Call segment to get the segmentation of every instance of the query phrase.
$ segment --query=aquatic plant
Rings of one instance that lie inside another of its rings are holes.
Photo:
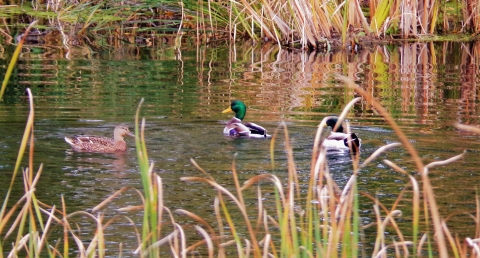
[[[145,137],[145,119],[140,120],[141,101],[137,110],[135,121],[136,148],[143,189],[122,188],[88,212],[84,211],[67,212],[67,203],[62,199],[62,208],[44,204],[36,198],[35,188],[43,171],[41,164],[35,172],[33,160],[34,146],[34,107],[32,93],[27,89],[30,102],[30,111],[10,186],[4,199],[0,213],[0,257],[39,256],[70,256],[74,251],[79,257],[106,256],[107,233],[114,222],[122,219],[130,225],[137,240],[135,253],[140,256],[158,257],[166,252],[182,258],[195,251],[213,257],[225,257],[235,253],[238,257],[255,256],[289,257],[294,256],[336,257],[340,256],[355,257],[368,251],[363,248],[370,245],[369,255],[377,257],[419,255],[433,257],[466,257],[478,254],[479,234],[462,240],[447,228],[447,220],[440,215],[428,174],[435,166],[445,165],[461,158],[463,153],[449,159],[424,165],[403,133],[382,106],[347,78],[338,77],[363,96],[364,100],[375,108],[393,128],[401,143],[393,143],[380,148],[362,162],[358,154],[352,154],[352,175],[343,188],[337,185],[329,171],[324,150],[319,148],[324,119],[315,137],[308,186],[302,186],[299,182],[287,127],[283,123],[273,134],[271,144],[272,167],[275,167],[273,154],[282,132],[284,136],[284,148],[288,161],[288,180],[284,183],[274,174],[259,174],[242,183],[239,179],[235,161],[232,165],[232,190],[220,184],[193,160],[192,162],[204,177],[183,177],[182,180],[189,183],[202,183],[210,185],[217,193],[213,201],[215,226],[209,223],[212,218],[202,218],[190,211],[179,209],[172,211],[163,205],[163,193],[162,178],[154,172],[154,165],[148,159]],[[396,201],[389,208],[373,196],[357,192],[357,179],[359,172],[386,151],[401,145],[407,149],[415,163],[417,176],[407,172],[391,161],[383,160],[385,164],[409,178],[409,182],[399,194]],[[140,230],[135,224],[134,219],[124,216],[108,219],[104,208],[126,191],[135,191],[143,202],[140,206],[119,208],[123,211],[144,211]],[[10,195],[24,155],[29,145],[28,167],[23,170],[23,182],[25,194],[11,205]],[[402,212],[398,206],[401,201],[411,203],[412,217],[409,234],[403,233],[396,220]],[[376,221],[366,226],[361,223],[359,209],[362,200],[361,195],[371,199]],[[92,220],[94,233],[91,239],[82,239],[79,233],[90,229],[81,229],[79,221]],[[361,238],[363,230],[374,227],[376,234],[374,242],[364,242]],[[62,228],[63,235],[61,239],[50,239],[52,232],[58,227]],[[344,118],[359,97],[349,103],[340,115],[340,119]],[[256,209],[252,208],[245,199],[253,193],[256,197]],[[190,218],[194,225],[177,223],[178,216]],[[479,133],[478,128],[459,124],[457,128]],[[475,225],[479,229],[480,203],[474,215]],[[274,193],[272,198],[265,198],[265,191]],[[405,197],[406,191],[411,191],[411,200]],[[198,233],[202,239],[188,237]],[[125,251],[119,246],[118,257]],[[391,232],[389,238],[385,234],[387,229]],[[394,233],[397,240],[391,239]]]
[[[16,47],[6,71],[3,82],[2,81],[2,86],[0,90],[0,100],[3,100],[3,96],[5,91],[11,75],[14,68],[19,55],[22,49],[24,41],[26,36],[28,36],[29,32],[33,26],[38,22],[34,21],[27,28],[24,34],[25,37],[23,37],[22,38]]]
[[[361,39],[407,38],[427,36],[432,34],[460,32],[467,33],[480,33],[480,21],[478,17],[478,3],[470,1],[420,1],[378,0],[316,1],[300,0],[287,2],[276,0],[252,1],[245,0],[237,1],[194,1],[184,0],[179,2],[164,1],[160,4],[149,1],[132,1],[128,2],[106,1],[95,2],[87,1],[68,1],[44,4],[40,1],[19,2],[1,7],[7,24],[0,27],[0,31],[5,37],[5,43],[14,43],[18,28],[34,20],[42,21],[35,27],[39,29],[34,37],[42,37],[45,44],[62,44],[67,53],[73,46],[81,47],[88,51],[94,48],[117,48],[121,46],[145,46],[158,47],[166,44],[177,49],[185,42],[201,43],[206,42],[212,44],[219,41],[236,41],[241,38],[249,38],[256,42],[271,41],[283,46],[328,50],[334,45],[345,47],[355,47]]]
[[[368,103],[374,106],[395,130],[402,143],[393,143],[380,148],[361,163],[358,154],[352,154],[353,173],[343,190],[336,184],[329,172],[325,150],[319,149],[322,129],[326,123],[326,119],[322,121],[315,139],[311,165],[310,179],[307,192],[300,189],[286,126],[282,124],[285,137],[285,149],[288,159],[288,181],[285,189],[278,177],[272,174],[264,174],[253,177],[240,186],[234,163],[232,169],[236,194],[225,189],[212,178],[186,177],[181,180],[192,182],[200,182],[209,184],[217,190],[218,195],[215,201],[218,221],[227,221],[230,234],[222,233],[221,238],[232,238],[237,247],[237,252],[245,256],[252,253],[256,257],[261,255],[279,257],[301,256],[310,257],[358,257],[360,253],[360,236],[363,229],[373,225],[361,225],[359,213],[359,195],[356,183],[358,172],[369,164],[382,153],[392,148],[400,146],[408,141],[399,128],[381,105],[346,78],[341,78],[366,98]],[[375,211],[377,236],[371,256],[384,257],[393,252],[399,255],[420,255],[427,250],[434,250],[441,257],[448,257],[450,253],[459,254],[459,240],[454,240],[438,211],[432,189],[428,179],[428,170],[438,165],[444,165],[457,160],[463,156],[463,153],[445,161],[434,162],[424,166],[411,145],[406,147],[417,164],[423,187],[421,190],[417,179],[392,162],[384,159],[384,163],[410,178],[410,184],[399,195],[393,206],[388,208],[380,203],[375,197],[367,196],[373,200],[373,207]],[[396,208],[407,188],[412,191],[412,235],[407,237],[402,233],[395,220],[402,212]],[[273,214],[270,214],[265,203],[260,182],[269,182],[273,184],[275,193]],[[241,211],[248,229],[248,233],[239,233],[242,224],[235,223],[230,219],[233,208],[227,209],[224,197],[236,204],[235,208]],[[257,209],[247,209],[242,197],[253,185],[257,185]],[[388,226],[393,227],[400,241],[391,241],[385,237],[385,231]],[[348,111],[359,98],[350,102],[345,108],[339,119],[345,117]],[[249,218],[256,217],[256,229],[252,233]],[[240,239],[238,235],[252,235],[256,238]],[[272,150],[278,134],[278,129],[272,138]],[[253,244],[255,239],[260,240],[261,246]],[[279,234],[272,233],[273,228],[279,228]],[[247,214],[247,210],[258,212],[257,214]],[[430,228],[430,218],[433,222],[433,228]],[[422,233],[419,228],[427,228]],[[420,200],[423,194],[423,207]],[[431,241],[434,234],[436,241]],[[249,246],[244,248],[243,242]],[[447,249],[447,241],[451,249]],[[422,215],[425,221],[420,221]],[[417,238],[420,233],[421,239]]]
[[[378,102],[347,78],[339,77],[348,85],[362,95],[366,102],[387,120],[415,162],[417,177],[389,160],[383,162],[411,180],[401,192],[394,204],[388,207],[375,197],[363,194],[372,201],[376,222],[368,225],[360,224],[359,206],[362,200],[356,184],[358,173],[382,153],[400,144],[391,144],[381,148],[363,162],[358,155],[352,156],[352,176],[343,189],[336,184],[329,171],[324,152],[318,146],[323,132],[318,130],[315,138],[310,170],[310,181],[305,189],[299,182],[287,128],[284,123],[275,131],[271,144],[272,168],[275,167],[273,154],[282,132],[285,138],[284,149],[288,159],[288,178],[285,183],[273,174],[263,174],[253,177],[242,184],[239,179],[235,161],[232,165],[232,180],[235,186],[231,189],[218,183],[192,159],[192,162],[204,177],[183,177],[184,181],[191,183],[198,182],[210,185],[218,193],[213,203],[216,224],[207,222],[213,218],[202,218],[190,211],[179,209],[172,212],[163,203],[163,193],[162,178],[154,172],[154,164],[148,159],[147,144],[144,136],[145,120],[139,118],[143,99],[139,105],[135,117],[136,149],[143,189],[139,190],[126,187],[120,189],[98,205],[91,212],[79,211],[67,213],[67,203],[62,199],[62,208],[44,204],[36,198],[35,187],[43,171],[42,165],[35,169],[33,160],[34,146],[34,113],[33,96],[28,88],[27,92],[30,103],[30,110],[10,185],[0,211],[0,256],[69,256],[74,253],[81,257],[92,256],[105,257],[108,233],[114,222],[123,219],[129,225],[137,240],[135,253],[141,256],[158,256],[167,252],[182,257],[197,251],[210,257],[216,256],[223,257],[233,253],[241,257],[250,255],[279,257],[296,255],[311,256],[359,256],[362,247],[371,245],[372,249],[367,252],[373,256],[420,254],[432,257],[453,255],[457,257],[474,256],[480,250],[478,244],[479,234],[462,240],[449,231],[446,219],[440,216],[428,175],[432,168],[458,160],[462,154],[447,160],[424,165],[415,150],[392,118]],[[134,191],[142,202],[141,206],[120,208],[121,211],[142,211],[143,219],[140,230],[135,226],[134,218],[124,216],[106,220],[107,215],[106,206],[127,191]],[[28,147],[28,167],[23,170],[23,183],[25,194],[11,205],[11,193],[24,156]],[[402,213],[398,204],[403,201],[411,203],[412,221],[407,233],[403,232],[395,220]],[[80,228],[78,221],[92,221],[94,234],[91,238],[81,238],[80,233],[92,228]],[[361,241],[362,231],[367,228],[375,228],[376,236],[374,243]],[[479,231],[480,204],[471,216],[475,218],[476,235]],[[245,199],[253,193],[257,196],[255,210]],[[177,222],[178,216],[190,218],[194,223],[183,225]],[[354,102],[361,99],[355,99],[345,107],[340,117],[346,117]],[[58,228],[62,229],[63,235],[59,241],[50,234]],[[478,128],[457,124],[457,128],[479,133]],[[392,228],[398,241],[386,236],[385,232]],[[187,240],[189,235],[199,234],[203,239]],[[265,198],[265,191],[273,191],[273,198]],[[411,191],[412,199],[404,197],[407,191]],[[124,253],[119,246],[118,257]]]

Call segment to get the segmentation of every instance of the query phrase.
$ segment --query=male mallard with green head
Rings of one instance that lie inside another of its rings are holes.
[[[361,144],[361,139],[354,133],[347,133],[344,128],[342,124],[340,124],[335,128],[338,122],[338,117],[334,116],[330,116],[326,122],[326,126],[331,127],[332,131],[330,135],[329,135],[323,140],[322,145],[327,151],[349,151],[351,148],[353,152],[359,151]]]
[[[224,135],[234,137],[238,137],[243,136],[241,137],[260,138],[266,138],[271,136],[267,134],[267,129],[254,123],[249,122],[243,123],[242,121],[246,114],[247,107],[241,100],[235,100],[231,102],[230,107],[222,111],[222,113],[234,112],[235,116],[228,122],[223,131]]]
[[[65,141],[70,144],[74,151],[107,153],[118,152],[126,151],[127,147],[124,140],[124,136],[128,136],[135,137],[135,135],[129,131],[128,127],[124,126],[116,126],[114,132],[114,139],[100,136],[77,136],[70,138],[65,136]]]

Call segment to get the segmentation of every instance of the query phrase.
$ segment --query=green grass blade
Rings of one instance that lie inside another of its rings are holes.
[[[4,202],[0,211],[0,219],[1,221],[4,217],[9,197],[13,188],[15,180],[23,158],[29,138],[30,138],[30,133],[33,129],[34,116],[33,101],[33,97],[31,91],[27,87],[27,93],[29,97],[30,103],[30,112],[28,117],[27,122],[22,139],[19,151],[17,157],[17,159],[12,177],[10,184],[10,186],[4,199]],[[0,231],[1,233],[1,228]]]
[[[33,21],[27,28],[15,50],[12,56],[12,58],[7,68],[0,92],[0,100],[3,100],[3,96],[11,75],[16,64],[19,55],[23,46],[24,41],[26,37],[27,37],[30,30],[37,22],[38,21]]]

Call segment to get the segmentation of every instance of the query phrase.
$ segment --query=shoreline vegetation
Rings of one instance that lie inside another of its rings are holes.
[[[43,165],[34,167],[34,106],[32,93],[27,89],[30,110],[10,185],[0,211],[0,257],[67,257],[71,256],[88,257],[122,256],[159,257],[163,255],[182,257],[197,255],[212,257],[227,257],[233,254],[239,257],[357,257],[361,256],[382,257],[398,256],[459,257],[477,257],[480,253],[480,197],[476,195],[477,207],[470,215],[476,235],[462,238],[449,230],[447,218],[441,216],[428,175],[435,167],[447,165],[462,158],[463,153],[446,160],[424,164],[413,147],[393,119],[377,101],[348,78],[338,77],[354,90],[388,122],[399,138],[399,142],[381,147],[368,158],[361,161],[359,155],[352,156],[352,175],[342,190],[329,174],[325,151],[318,147],[323,132],[319,128],[315,138],[310,170],[310,180],[305,190],[299,185],[287,128],[284,124],[274,132],[271,143],[271,156],[276,148],[283,146],[288,159],[288,181],[283,183],[273,174],[257,175],[244,182],[239,181],[235,164],[232,165],[233,190],[219,184],[192,159],[201,176],[183,177],[182,181],[189,184],[200,183],[210,185],[217,194],[213,201],[214,218],[201,218],[191,211],[179,209],[173,211],[163,205],[162,178],[156,174],[154,164],[149,161],[146,141],[144,137],[145,120],[140,118],[141,102],[135,116],[136,150],[143,189],[122,188],[100,203],[91,212],[83,211],[67,212],[68,203],[62,202],[62,207],[49,206],[36,198],[35,187],[43,171]],[[19,14],[10,17],[6,24],[14,24],[16,18],[22,26],[36,20],[30,36],[56,30],[62,40],[57,43],[65,47],[83,43],[91,47],[118,46],[125,43],[136,44],[141,35],[149,35],[153,29],[140,30],[141,26],[132,26],[133,16],[122,17],[121,21],[114,19],[118,13],[114,13],[110,19],[96,20],[105,3],[94,4],[82,2],[72,5],[61,11],[54,6],[33,2],[37,9],[36,14],[42,18]],[[401,146],[409,152],[413,167],[408,169],[417,173],[412,174],[387,159],[383,163],[409,179],[409,183],[404,186],[391,206],[383,205],[375,196],[367,196],[375,213],[375,222],[363,226],[359,212],[360,194],[357,189],[357,173],[382,153]],[[105,219],[104,208],[126,191],[134,191],[142,201],[137,207],[122,207],[118,210],[141,213],[144,218],[140,226],[126,215]],[[110,225],[119,221],[131,225],[132,233],[136,237],[135,250],[124,251],[120,242],[117,255],[106,249]],[[402,214],[398,203],[411,203],[411,228],[400,228],[395,219]],[[10,195],[21,171],[25,193],[19,200],[11,200]],[[7,26],[2,28],[1,34],[10,36],[10,44],[25,29]],[[243,195],[248,192],[258,195],[257,209],[248,209]],[[362,231],[367,228],[374,228],[377,234],[374,243],[362,242]],[[157,30],[154,38],[161,34],[173,35],[179,45],[184,34],[179,32],[184,25],[168,32]],[[90,239],[80,238],[85,219],[95,226]],[[264,183],[274,187],[274,197],[270,200],[262,200]],[[7,69],[12,70],[22,46],[20,42]],[[480,133],[477,127],[457,124],[457,129]],[[78,12],[73,21],[65,21],[67,17],[83,4],[82,15]],[[253,15],[237,22],[257,26]],[[184,24],[187,5],[182,6],[178,23]],[[345,117],[357,98],[347,105],[340,117]],[[202,17],[204,23],[213,24],[213,14]],[[257,32],[245,29],[244,33],[253,39]],[[232,213],[239,213],[243,221],[232,220]],[[6,86],[10,75],[7,70],[2,88]],[[21,164],[26,155],[28,164],[22,171]],[[249,9],[246,5],[236,11],[243,14]],[[61,228],[62,238],[51,237]],[[300,44],[302,48],[311,48],[307,40]],[[390,1],[385,10],[391,10],[396,2]],[[333,6],[334,14],[341,13],[342,8]],[[343,39],[348,39],[347,30],[342,30]],[[192,235],[201,236],[201,240],[190,239]],[[226,16],[217,15],[217,24]],[[224,33],[232,40],[231,29]],[[207,35],[206,25],[203,34],[196,30],[197,35]],[[42,12],[37,10],[42,4],[46,11]],[[290,20],[289,24],[297,24],[300,20]],[[280,29],[274,29],[274,35],[279,35]],[[180,224],[186,218],[192,223]],[[16,4],[3,8],[19,8]],[[146,7],[138,7],[136,15]],[[409,33],[407,38],[420,35]],[[34,38],[22,37],[28,42]],[[145,25],[153,21],[143,20]],[[377,32],[384,27],[376,26]],[[347,1],[341,6],[350,6]],[[278,3],[277,8],[286,8]],[[52,12],[56,14],[53,18],[49,16]],[[345,11],[341,17],[348,17]],[[121,28],[113,26],[118,22]],[[423,28],[435,28],[431,25]],[[233,26],[237,32],[239,26]]]
[[[337,77],[361,95],[348,103],[339,118],[344,119],[355,103],[362,99],[374,107],[383,118],[388,122],[399,139],[399,143],[391,143],[380,148],[362,162],[358,153],[352,155],[352,174],[343,189],[336,184],[329,172],[325,149],[319,148],[326,120],[321,122],[314,141],[308,186],[299,184],[287,127],[282,123],[273,134],[271,142],[272,169],[275,165],[273,155],[275,148],[283,148],[288,161],[288,182],[283,182],[273,174],[259,174],[242,183],[238,179],[235,160],[232,164],[233,190],[219,184],[192,159],[192,164],[197,168],[199,175],[180,178],[187,184],[207,184],[217,193],[212,202],[214,211],[211,218],[203,218],[190,211],[180,209],[172,210],[164,206],[162,179],[155,171],[153,162],[149,161],[146,141],[144,136],[146,121],[139,118],[143,99],[139,104],[135,117],[135,136],[136,150],[143,189],[121,188],[90,211],[75,211],[67,214],[68,203],[62,200],[62,207],[49,206],[36,198],[35,187],[43,171],[43,165],[34,167],[34,106],[32,92],[27,88],[30,110],[11,182],[0,211],[0,257],[68,257],[72,255],[83,257],[127,256],[156,257],[163,255],[178,257],[196,256],[221,257],[357,257],[411,257],[477,257],[480,253],[480,203],[477,195],[477,209],[470,214],[476,232],[474,236],[462,238],[449,230],[448,223],[449,217],[442,217],[435,200],[435,196],[428,174],[437,166],[444,166],[463,158],[463,152],[447,160],[423,164],[412,144],[382,105],[347,77]],[[402,187],[395,202],[387,207],[375,197],[357,191],[357,174],[365,167],[391,149],[403,147],[408,151],[412,160],[413,175],[389,160],[383,160],[384,164],[409,178],[409,183]],[[136,240],[133,250],[123,248],[124,243],[119,243],[118,252],[106,247],[111,233],[111,224],[125,223],[131,230]],[[119,208],[118,211],[143,216],[143,221],[138,225],[130,215],[106,215],[108,205],[127,191],[132,191],[139,196],[139,205]],[[25,195],[17,200],[10,200],[10,194],[21,170],[22,158],[27,155],[29,164],[22,171],[22,175]],[[363,225],[358,207],[366,205],[360,196],[367,197],[375,215],[375,222]],[[398,208],[400,203],[410,203],[412,211],[409,228],[396,223],[403,211]],[[363,232],[367,229],[376,231],[376,237],[373,243],[363,241]],[[252,208],[244,198],[253,194],[257,196],[256,208]],[[457,124],[458,129],[480,133],[477,127]],[[274,193],[270,199],[264,199],[264,187],[270,193]],[[55,236],[52,232],[63,232],[62,237]],[[239,214],[240,218],[233,219],[232,214]],[[86,238],[85,232],[90,232],[91,238]],[[81,226],[90,225],[88,229]]]
[[[332,51],[341,49],[354,50],[374,44],[382,44],[398,41],[476,40],[480,29],[480,9],[477,2],[469,0],[451,1],[441,1],[427,0],[422,1],[380,0],[311,1],[304,0],[290,1],[269,0],[261,1],[202,1],[162,2],[148,1],[35,1],[0,1],[0,25],[1,45],[18,43],[25,28],[34,21],[38,22],[25,40],[29,44],[49,45],[66,48],[78,46],[96,49],[114,47],[125,45],[152,46],[172,45],[178,48],[185,42],[195,44],[217,44],[249,40],[253,43],[264,42],[273,42],[285,48],[324,51]]]

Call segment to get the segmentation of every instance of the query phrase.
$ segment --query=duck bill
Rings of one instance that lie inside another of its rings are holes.
[[[227,113],[232,112],[234,111],[230,108],[232,107],[228,107],[228,108],[222,111],[222,113]]]
[[[135,138],[135,135],[133,133],[129,132],[126,134],[131,137]]]

